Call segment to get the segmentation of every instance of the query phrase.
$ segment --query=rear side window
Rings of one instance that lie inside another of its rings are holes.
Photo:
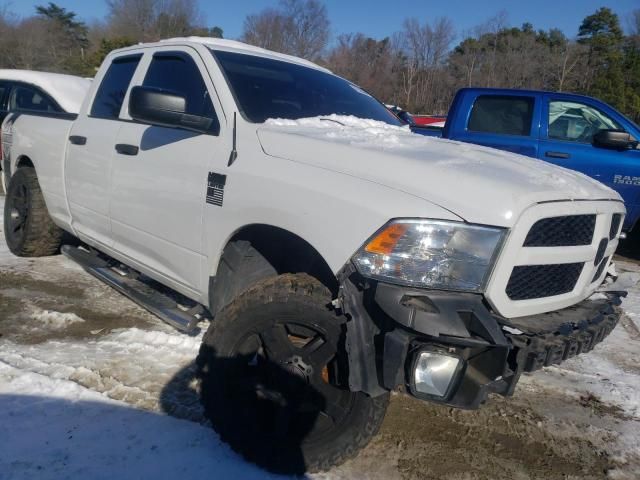
[[[186,101],[186,113],[214,119],[211,129],[213,131],[219,131],[219,125],[209,93],[203,78],[196,64],[190,56],[182,52],[164,52],[154,54],[142,86],[156,88],[185,97]]]
[[[28,111],[51,112],[56,112],[60,111],[53,101],[46,95],[38,89],[27,86],[16,86],[12,91],[10,96],[8,109],[11,111]]]
[[[142,55],[134,55],[115,59],[109,67],[99,87],[91,109],[91,116],[99,118],[112,119],[117,119],[119,115],[126,92]]]
[[[525,136],[530,136],[534,104],[534,99],[530,97],[481,95],[477,98],[473,106],[468,123],[468,130],[475,132]]]

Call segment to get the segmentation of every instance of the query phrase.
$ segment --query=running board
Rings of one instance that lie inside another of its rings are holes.
[[[137,272],[126,270],[116,267],[117,263],[108,261],[101,257],[98,253],[69,245],[63,245],[61,251],[64,255],[79,264],[90,274],[102,281],[175,328],[189,334],[195,333],[197,325],[205,312],[205,308],[198,304],[188,309],[183,309],[179,307],[177,302],[169,295],[151,287],[146,283],[138,279]]]

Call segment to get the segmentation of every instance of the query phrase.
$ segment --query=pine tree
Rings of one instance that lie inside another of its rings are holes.
[[[604,7],[586,17],[579,28],[578,41],[589,47],[588,58],[588,64],[589,70],[583,86],[586,93],[599,98],[624,111],[626,97],[625,93],[624,58],[623,48],[624,36],[618,17],[611,9]]]

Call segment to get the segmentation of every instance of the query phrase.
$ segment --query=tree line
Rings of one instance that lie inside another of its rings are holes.
[[[415,113],[445,114],[457,89],[467,86],[527,88],[584,93],[603,99],[636,121],[640,121],[640,8],[622,19],[609,8],[602,7],[576,24],[576,37],[569,37],[558,29],[540,30],[528,22],[519,27],[509,26],[506,12],[501,12],[468,31],[458,33],[450,18],[419,19],[407,18],[399,31],[380,40],[357,31],[332,38],[327,8],[322,0],[281,0],[276,5],[251,14],[245,18],[241,40],[251,44],[315,61],[359,85],[385,102],[395,104]],[[0,11],[0,67],[54,71],[92,76],[109,50],[141,42],[177,36],[195,35],[223,37],[221,26],[206,27],[197,0],[106,0],[108,14],[104,20],[86,24],[74,13],[52,2],[36,7],[33,16],[18,19],[6,8]]]

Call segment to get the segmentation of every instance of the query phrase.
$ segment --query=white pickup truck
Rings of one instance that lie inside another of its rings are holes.
[[[64,245],[61,250],[93,273],[178,328],[192,333],[203,315],[212,317],[197,360],[204,410],[223,439],[248,458],[275,471],[322,470],[344,461],[366,445],[381,425],[391,390],[401,391],[424,400],[462,408],[478,408],[491,394],[512,395],[520,375],[589,351],[617,325],[623,291],[616,287],[610,262],[617,245],[625,209],[618,194],[586,176],[528,158],[486,148],[411,134],[383,105],[356,86],[307,61],[224,40],[187,37],[113,51],[101,67],[78,115],[39,113],[9,115],[2,127],[3,155],[10,174],[4,219],[8,246],[18,256],[52,255],[60,250],[64,231],[81,240],[81,247]]]

